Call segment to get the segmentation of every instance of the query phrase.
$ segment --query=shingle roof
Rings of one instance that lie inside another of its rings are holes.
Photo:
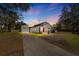
[[[44,26],[42,25],[47,24],[51,25],[47,22],[42,22],[42,23],[32,26],[33,27],[40,26]]]

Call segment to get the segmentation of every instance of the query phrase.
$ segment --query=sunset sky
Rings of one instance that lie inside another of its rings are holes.
[[[51,3],[47,3],[41,4],[43,3],[39,4],[41,3],[38,4],[35,3],[31,4],[30,5],[30,9],[26,12],[23,13],[24,20],[22,20],[30,26],[32,26],[39,23],[44,22],[49,22],[51,25],[56,23],[58,20],[62,10],[63,6],[67,4],[63,4]]]

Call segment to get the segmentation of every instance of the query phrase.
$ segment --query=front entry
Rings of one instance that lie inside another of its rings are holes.
[[[43,33],[44,32],[44,28],[42,27],[40,27],[40,32]]]

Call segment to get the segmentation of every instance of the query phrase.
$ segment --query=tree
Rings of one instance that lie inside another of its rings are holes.
[[[79,30],[79,4],[72,4],[70,5],[71,9],[71,19],[72,23],[71,21],[72,28],[73,33],[75,30]]]
[[[69,23],[68,19],[69,21],[69,14],[68,9],[65,5],[62,10],[62,15],[61,13],[60,18],[57,24],[58,26],[57,25],[59,31],[60,30],[69,30],[66,28],[69,24],[67,23]]]
[[[20,22],[16,22],[15,30],[16,29],[17,30],[18,28],[20,32],[21,30],[21,25],[27,25],[22,21]]]
[[[61,31],[63,29],[66,31],[72,31],[79,30],[79,4],[69,4],[63,8],[62,13],[59,20],[58,24],[59,24],[61,25],[57,25],[61,27]]]
[[[18,3],[4,3],[6,4],[1,3],[0,6],[0,23],[2,23],[5,27],[4,26],[5,31],[11,31],[11,29],[15,27],[16,22],[17,22],[22,18],[21,14],[22,15],[21,13],[28,10],[29,8],[29,4],[25,4],[21,3],[22,4]]]

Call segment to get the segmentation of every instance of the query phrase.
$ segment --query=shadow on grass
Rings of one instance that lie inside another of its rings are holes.
[[[12,56],[15,55],[16,56],[23,55],[23,39],[22,41],[23,38],[21,34],[17,32],[3,32],[5,33],[0,33],[0,55],[4,55],[4,56],[8,55]]]

